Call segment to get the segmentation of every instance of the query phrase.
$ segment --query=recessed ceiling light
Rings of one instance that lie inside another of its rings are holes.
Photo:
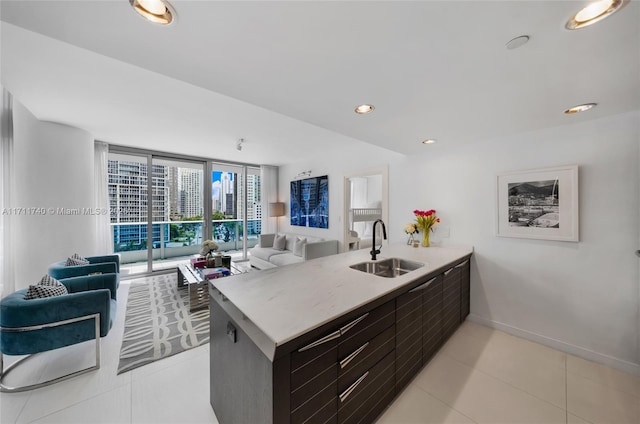
[[[172,23],[175,16],[175,12],[169,3],[165,0],[129,0],[131,5],[137,13],[149,21],[155,23],[163,25],[168,25]]]
[[[526,35],[522,35],[512,39],[505,44],[506,48],[510,50],[517,48],[525,44],[529,41],[530,37]]]
[[[432,144],[436,142],[436,140],[434,139],[426,139],[421,142],[424,144]]]
[[[628,0],[598,0],[590,3],[578,12],[567,21],[565,27],[570,30],[579,29],[597,22],[609,16],[619,10],[630,1]]]
[[[358,114],[366,114],[372,112],[375,108],[374,106],[366,104],[361,104],[363,105],[360,105],[355,108],[355,112]]]
[[[598,104],[596,103],[585,103],[587,104],[583,104],[572,107],[564,111],[565,114],[572,114],[581,112],[586,111],[596,106]]]

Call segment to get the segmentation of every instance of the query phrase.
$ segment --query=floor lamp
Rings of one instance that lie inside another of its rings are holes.
[[[272,203],[269,203],[269,217],[275,217],[276,219],[276,233],[278,233],[279,229],[279,217],[285,215],[285,204],[282,202],[276,202]]]

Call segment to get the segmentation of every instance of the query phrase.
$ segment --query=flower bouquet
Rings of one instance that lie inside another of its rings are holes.
[[[407,223],[404,228],[404,232],[409,235],[407,243],[407,245],[413,245],[415,240],[414,235],[419,233],[418,228],[416,223]]]
[[[220,247],[215,241],[211,240],[205,240],[202,245],[201,252],[200,250],[200,255],[206,257],[205,263],[208,268],[212,267],[217,266],[216,262],[216,258],[213,257],[213,253]]]
[[[200,253],[201,256],[206,256],[217,250],[219,246],[215,241],[211,240],[205,240],[202,245],[202,247]]]
[[[436,217],[436,211],[432,209],[427,211],[414,210],[414,214],[416,218],[418,228],[423,231],[423,238],[422,245],[425,247],[429,247],[430,243],[429,238],[429,232],[433,230],[433,226],[440,222],[440,218]]]

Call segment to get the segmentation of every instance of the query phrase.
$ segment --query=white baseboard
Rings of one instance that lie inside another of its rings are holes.
[[[633,375],[640,376],[640,364],[633,363],[593,351],[564,342],[515,327],[488,319],[474,314],[470,314],[467,319],[473,322],[489,327],[500,330],[513,335],[539,343],[564,352],[589,360],[609,366]]]

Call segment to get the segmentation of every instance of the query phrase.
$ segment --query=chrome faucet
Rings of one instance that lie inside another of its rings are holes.
[[[386,240],[387,238],[386,232],[386,228],[384,222],[380,219],[378,219],[374,222],[373,227],[373,231],[372,250],[370,251],[371,255],[371,260],[375,261],[376,259],[376,255],[380,253],[380,250],[382,246],[382,240],[380,244],[380,245],[376,250],[376,224],[380,223],[382,226],[382,231],[383,239]]]

